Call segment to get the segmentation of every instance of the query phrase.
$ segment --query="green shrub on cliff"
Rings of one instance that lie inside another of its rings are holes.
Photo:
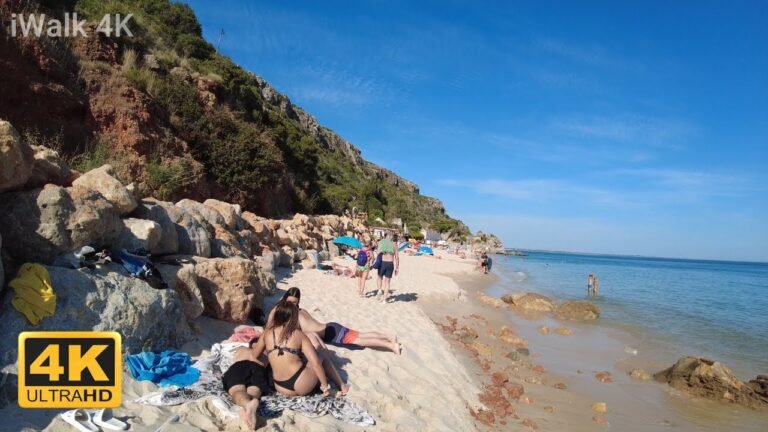
[[[449,218],[438,201],[379,179],[379,174],[356,161],[338,144],[328,143],[300,121],[288,101],[281,96],[264,92],[265,82],[218,53],[202,36],[202,29],[191,8],[185,4],[161,0],[79,0],[74,3],[75,10],[95,23],[105,14],[134,14],[130,26],[135,37],[116,39],[121,53],[133,52],[130,64],[125,64],[122,73],[133,86],[149,95],[165,114],[164,127],[169,127],[175,137],[189,144],[189,156],[205,166],[205,174],[213,189],[248,208],[267,201],[279,204],[263,211],[281,212],[340,213],[353,206],[385,221],[400,218],[408,224],[429,224],[438,220],[453,230],[459,223]],[[164,156],[148,164],[149,188],[169,196],[179,189],[180,170],[167,161],[179,156],[178,149],[165,149]],[[202,105],[196,81],[200,77],[207,77],[217,84],[215,106]],[[157,64],[151,69],[141,61],[146,54],[152,54]],[[283,195],[276,197],[276,185],[284,185]],[[181,73],[171,72],[175,67],[181,67]]]

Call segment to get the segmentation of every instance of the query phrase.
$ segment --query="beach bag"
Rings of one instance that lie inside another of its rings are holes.
[[[362,250],[361,249],[358,253],[357,258],[357,265],[359,266],[365,266],[368,260],[367,252]]]
[[[377,256],[375,261],[372,267],[374,269],[379,269],[380,267],[381,266],[383,253],[379,253]]]

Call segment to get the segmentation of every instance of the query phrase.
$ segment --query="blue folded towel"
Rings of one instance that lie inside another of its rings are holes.
[[[148,380],[161,386],[166,386],[173,385],[181,387],[189,386],[197,381],[201,375],[198,369],[191,367],[192,362],[190,356],[186,353],[176,352],[167,350],[159,353],[149,352],[144,352],[127,356],[126,360],[130,372],[133,377],[139,381]]]

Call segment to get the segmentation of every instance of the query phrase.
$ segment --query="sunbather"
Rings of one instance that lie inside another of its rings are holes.
[[[265,353],[271,365],[273,379],[277,391],[288,396],[296,396],[307,395],[319,390],[325,395],[330,395],[329,377],[339,389],[339,395],[346,395],[350,388],[342,380],[331,360],[327,351],[323,349],[316,350],[310,340],[299,327],[299,309],[294,303],[282,301],[276,305],[271,314],[271,320],[268,324],[263,335],[255,345],[252,353],[257,357]]]
[[[256,355],[253,350],[253,346],[258,342],[258,338],[253,338],[249,343],[249,348],[238,348],[234,354],[235,363],[226,371],[222,377],[224,387],[235,403],[241,407],[240,418],[249,430],[255,430],[257,423],[257,413],[260,397],[269,391],[268,377],[266,368],[267,360],[265,356]]]
[[[395,336],[373,331],[363,332],[356,331],[334,322],[322,323],[313,318],[305,309],[299,309],[299,325],[306,335],[314,334],[317,339],[313,340],[310,335],[310,339],[316,347],[324,348],[326,343],[341,346],[356,346],[385,348],[399,355],[402,347]],[[296,287],[288,288],[281,301],[293,302],[298,308],[301,295],[300,289]],[[273,320],[275,308],[269,314],[267,325]]]

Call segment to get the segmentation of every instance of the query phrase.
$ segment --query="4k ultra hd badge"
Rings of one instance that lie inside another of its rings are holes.
[[[19,405],[24,408],[114,408],[121,405],[121,396],[122,369],[121,360],[121,336],[115,332],[24,332],[19,335],[18,344],[19,385],[18,398]]]

